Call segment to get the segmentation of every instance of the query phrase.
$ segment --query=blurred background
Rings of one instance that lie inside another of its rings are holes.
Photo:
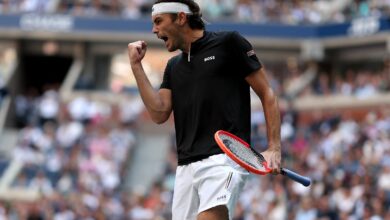
[[[127,43],[142,39],[150,45],[143,64],[154,87],[159,87],[167,60],[175,54],[166,52],[163,44],[151,32],[150,11],[153,0],[0,0],[0,220],[37,219],[72,220],[81,219],[171,220],[171,203],[176,163],[173,120],[161,125],[153,125],[141,101],[128,63]],[[238,203],[234,220],[381,220],[390,219],[390,0],[197,0],[203,11],[204,18],[209,21],[208,30],[236,30],[249,39],[264,65],[272,86],[280,98],[284,165],[312,178],[314,183],[307,188],[279,176],[252,176],[247,183]],[[252,98],[252,145],[258,150],[264,150],[267,145],[262,105],[257,97]]]

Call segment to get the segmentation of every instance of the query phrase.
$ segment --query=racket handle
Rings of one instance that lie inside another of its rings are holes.
[[[311,179],[307,177],[300,175],[288,169],[282,168],[281,170],[281,174],[282,174],[297,182],[298,182],[307,187],[308,186],[311,184]]]

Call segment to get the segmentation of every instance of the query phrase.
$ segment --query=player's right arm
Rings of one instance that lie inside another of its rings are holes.
[[[151,117],[154,122],[159,124],[163,123],[167,121],[172,111],[172,103],[171,90],[167,89],[161,89],[157,92],[155,91],[145,73],[141,62],[144,57],[146,53],[147,48],[147,44],[143,41],[136,41],[128,45],[128,54],[132,71],[136,80],[138,88],[140,92],[141,97]]]

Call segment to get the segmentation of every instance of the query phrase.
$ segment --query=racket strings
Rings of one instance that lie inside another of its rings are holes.
[[[263,165],[264,159],[261,154],[259,154],[256,152],[251,148],[244,145],[244,144],[237,140],[227,135],[220,135],[220,137],[222,141],[229,150],[237,157],[244,162],[256,169],[263,170],[265,170],[265,167]]]

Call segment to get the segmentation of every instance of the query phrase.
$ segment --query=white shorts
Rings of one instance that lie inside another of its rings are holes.
[[[224,154],[218,154],[197,162],[177,167],[172,208],[172,220],[196,220],[198,214],[213,207],[224,205],[228,208],[229,214],[229,219],[232,219],[235,206],[246,179],[249,174],[246,170],[242,168]]]

